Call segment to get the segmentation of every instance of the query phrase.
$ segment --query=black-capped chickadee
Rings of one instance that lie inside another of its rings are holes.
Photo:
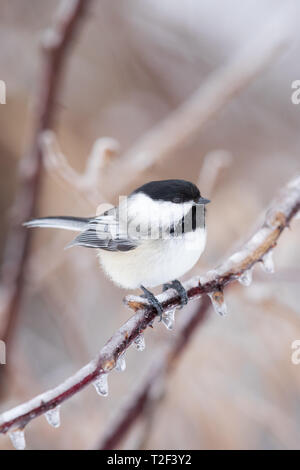
[[[205,205],[211,201],[202,197],[199,190],[195,184],[184,180],[171,180],[153,181],[138,188],[127,197],[121,198],[118,206],[112,208],[95,217],[89,218],[66,217],[62,216],[35,219],[25,223],[26,227],[41,227],[60,228],[80,232],[67,247],[79,245],[98,249],[100,263],[108,276],[121,287],[128,289],[141,288],[149,302],[156,308],[158,315],[162,316],[162,307],[155,297],[148,289],[163,284],[163,289],[173,288],[180,294],[182,305],[187,302],[187,295],[183,287],[177,278],[182,276],[196,264],[206,245],[205,210]]]

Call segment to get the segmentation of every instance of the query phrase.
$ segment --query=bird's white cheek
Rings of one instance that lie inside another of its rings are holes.
[[[143,224],[148,227],[148,226],[153,227],[154,231],[157,226],[163,226],[161,227],[169,226],[175,222],[179,221],[182,217],[188,213],[191,208],[191,203],[177,204],[165,201],[157,201],[153,200],[144,194],[137,194],[128,199],[127,214],[127,220],[132,221],[132,224],[138,225]]]

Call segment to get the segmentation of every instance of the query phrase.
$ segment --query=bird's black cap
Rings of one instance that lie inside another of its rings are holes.
[[[190,201],[199,202],[201,201],[201,197],[200,192],[196,185],[190,182],[185,180],[175,179],[170,179],[168,180],[154,181],[147,183],[140,187],[135,190],[132,194],[143,193],[148,196],[155,200],[169,201],[175,203],[182,203]],[[210,202],[202,198],[203,201]]]

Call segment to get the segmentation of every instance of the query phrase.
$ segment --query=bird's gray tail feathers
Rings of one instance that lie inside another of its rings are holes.
[[[80,232],[86,229],[91,218],[82,218],[63,216],[58,216],[56,217],[47,217],[35,219],[29,221],[24,223],[23,225],[30,228],[34,227],[57,228],[74,231]]]

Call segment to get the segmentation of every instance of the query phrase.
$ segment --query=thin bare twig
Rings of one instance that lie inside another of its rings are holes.
[[[8,235],[3,260],[1,284],[0,325],[0,338],[6,341],[9,347],[9,340],[15,324],[24,285],[24,277],[29,251],[29,245],[31,236],[30,232],[22,227],[22,222],[34,216],[40,184],[42,169],[42,155],[40,141],[40,136],[43,131],[53,127],[55,114],[55,104],[65,62],[65,57],[79,22],[88,6],[90,0],[68,0],[61,3],[54,26],[45,32],[42,44],[43,60],[44,60],[37,99],[36,122],[31,147],[22,160],[20,165],[19,186],[13,210],[13,219]]]
[[[255,263],[262,261],[266,268],[270,268],[270,254],[283,230],[288,226],[292,218],[300,210],[300,176],[291,181],[281,192],[278,198],[271,205],[266,215],[262,226],[240,250],[230,257],[214,270],[208,272],[205,276],[192,278],[184,284],[190,300],[197,298],[203,294],[209,294],[217,311],[225,314],[223,291],[224,286],[238,279],[242,279],[245,273],[249,272]],[[101,350],[97,357],[71,377],[55,388],[46,392],[23,404],[4,413],[0,417],[0,432],[5,433],[12,428],[23,428],[32,420],[59,405],[89,384],[109,373],[116,365],[119,358],[146,328],[151,325],[156,317],[156,311],[149,305],[145,305],[145,299],[140,297],[128,296],[126,300],[127,305],[137,311],[111,338]],[[180,306],[180,299],[177,293],[170,289],[157,297],[161,303],[165,314],[170,311]]]

